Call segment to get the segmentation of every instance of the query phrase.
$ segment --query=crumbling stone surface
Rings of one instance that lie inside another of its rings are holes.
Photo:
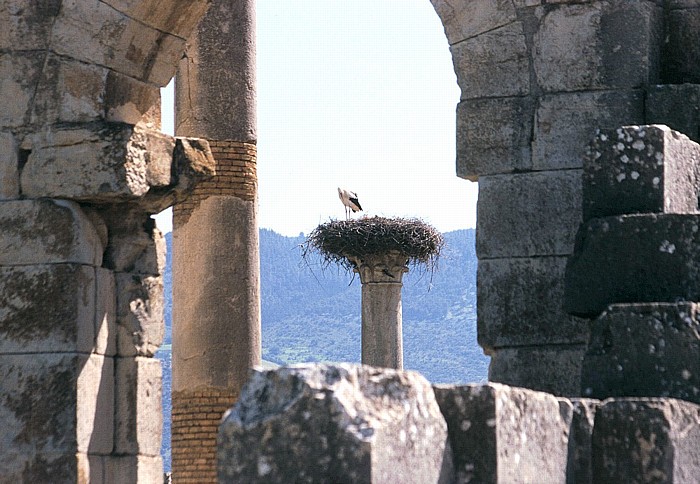
[[[28,200],[0,201],[0,266],[72,263],[100,266],[102,262],[102,254],[105,249],[91,220],[76,203],[62,200],[36,199]]]
[[[576,249],[566,266],[565,307],[570,314],[591,317],[597,316],[612,303],[700,301],[700,215],[652,214],[635,214],[593,219],[583,224],[577,236]]]
[[[646,482],[683,483],[696,482],[700,472],[700,406],[679,400],[650,398],[646,399],[611,399],[603,402],[596,413],[593,434],[593,482]]]
[[[75,453],[110,454],[113,446],[114,392],[114,371],[112,359],[97,355],[82,355],[67,353],[48,354],[0,355],[0,420],[3,424],[3,432],[0,438],[0,474],[4,479],[10,476],[38,476],[49,474],[52,468],[58,477],[75,470]],[[39,482],[61,482],[57,476]]]
[[[694,213],[697,209],[700,190],[700,146],[682,134],[662,125],[628,126],[615,129],[599,130],[586,150],[583,180],[583,220],[632,213]]]
[[[257,370],[253,372],[234,408],[224,416],[219,432],[218,464],[219,482],[309,482],[406,483],[451,482],[452,464],[446,425],[428,382],[416,373],[345,364],[297,366],[265,371]]]
[[[513,2],[508,0],[475,0],[468,2],[456,2],[449,0],[430,0],[442,21],[449,44],[453,45],[459,42],[496,29],[516,20],[516,12],[513,6]]]
[[[551,395],[524,389],[490,383],[485,385],[471,385],[459,386],[439,385],[434,388],[436,398],[447,423],[450,442],[453,450],[457,483],[473,482],[515,483],[520,482],[565,482],[567,466],[567,447],[570,417],[565,418],[560,412],[559,402]]]
[[[698,305],[694,303],[613,304],[593,322],[591,341],[583,361],[582,380],[582,393],[595,398],[645,396],[673,397],[700,404],[700,317]]]
[[[558,396],[571,397],[580,396],[580,379],[582,360],[586,350],[586,344],[566,345],[519,346],[494,349],[490,354],[491,360],[489,367],[489,381],[551,393]]]
[[[164,302],[162,277],[125,273],[116,273],[115,277],[117,293],[117,351],[120,356],[153,356],[162,343],[165,331],[163,319]]]
[[[0,200],[13,199],[19,198],[19,175],[18,164],[19,148],[16,138],[10,133],[0,132]]]

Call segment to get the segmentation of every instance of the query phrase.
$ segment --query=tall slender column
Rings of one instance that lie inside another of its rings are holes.
[[[362,283],[362,363],[373,366],[403,369],[402,321],[402,304],[401,300],[402,276],[407,270],[408,256],[394,251],[360,258],[350,258],[355,264]]]
[[[174,479],[179,483],[216,482],[216,432],[221,415],[235,402],[250,367],[259,364],[261,357],[259,267],[257,211],[255,84],[255,29],[253,0],[215,0],[188,45],[187,53],[181,62],[176,81],[176,134],[208,138],[216,163],[217,176],[199,186],[188,200],[174,208],[173,265],[173,386],[172,463]]]

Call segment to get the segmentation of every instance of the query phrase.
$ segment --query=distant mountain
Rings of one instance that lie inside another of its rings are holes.
[[[303,362],[338,361],[361,362],[361,289],[357,274],[348,274],[334,266],[324,267],[319,258],[302,259],[301,245],[305,240],[304,236],[286,237],[266,229],[260,229],[262,332],[263,359],[282,365]],[[402,294],[404,350],[404,365],[406,369],[419,371],[433,383],[462,383],[486,381],[489,358],[485,357],[476,342],[476,266],[474,229],[444,233],[446,244],[434,274],[413,269],[405,276]],[[171,234],[167,234],[168,257],[164,279],[165,297],[166,343],[170,344],[172,304]],[[170,351],[162,351],[158,354],[164,361],[164,412],[167,422],[170,416]],[[164,456],[169,470],[169,424],[164,441]]]

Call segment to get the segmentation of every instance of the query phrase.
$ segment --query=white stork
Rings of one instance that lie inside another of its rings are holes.
[[[361,207],[356,193],[348,190],[342,189],[338,187],[338,191],[339,197],[341,201],[345,207],[346,215],[346,220],[349,219],[350,209],[353,212],[362,211],[362,207]]]

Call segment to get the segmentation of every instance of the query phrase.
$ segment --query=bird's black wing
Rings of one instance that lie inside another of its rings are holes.
[[[358,200],[358,198],[354,197],[355,198],[351,197],[349,199],[352,203],[356,205],[360,211],[363,210]],[[358,211],[354,209],[353,207],[353,211]]]

